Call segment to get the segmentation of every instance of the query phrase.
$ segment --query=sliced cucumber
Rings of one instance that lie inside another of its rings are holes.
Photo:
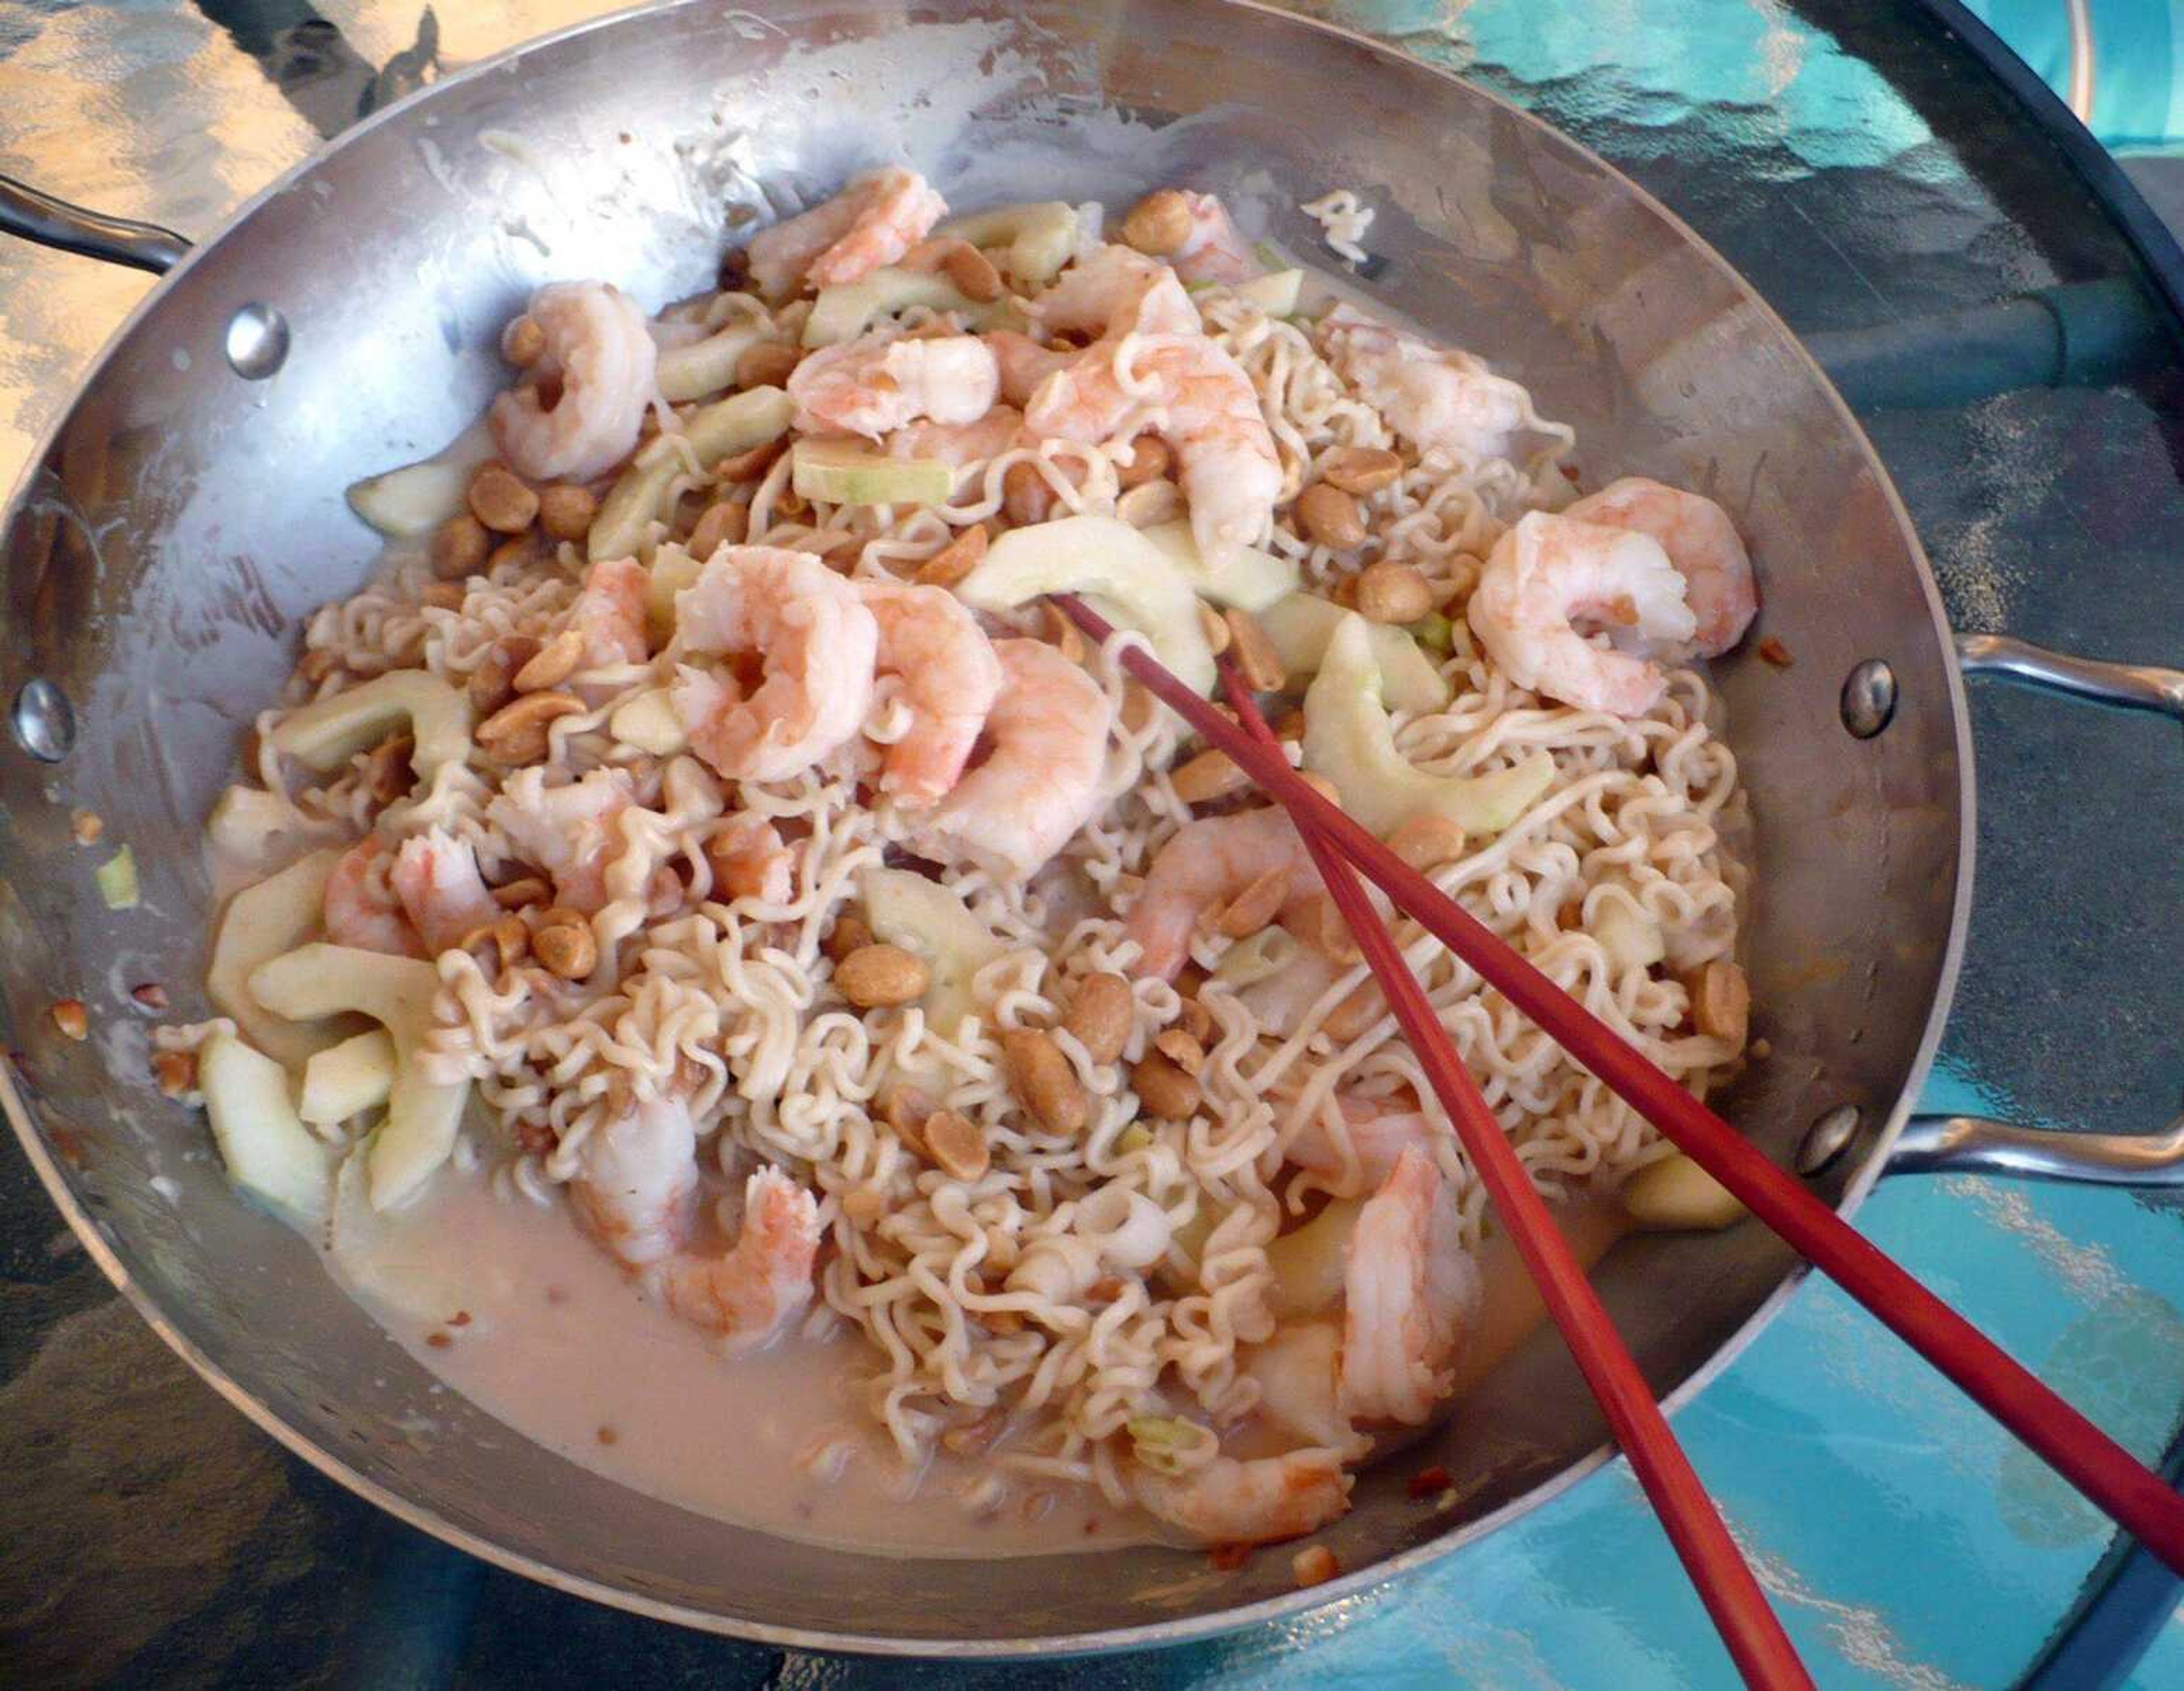
[[[662,648],[671,640],[676,627],[675,595],[695,583],[706,561],[694,557],[681,543],[662,542],[655,550],[649,567],[644,594],[649,631],[653,644]]]
[[[343,1159],[333,1182],[333,1204],[328,1231],[331,1253],[347,1282],[366,1296],[415,1320],[437,1324],[475,1303],[475,1292],[443,1265],[451,1253],[443,1248],[417,1248],[410,1243],[433,1225],[430,1215],[392,1219],[372,1207],[370,1170],[379,1134],[376,1130]]]
[[[1303,277],[1301,269],[1280,269],[1232,286],[1234,293],[1274,318],[1288,318],[1297,310]]]
[[[208,834],[215,851],[233,863],[256,863],[265,855],[271,841],[298,825],[291,812],[279,797],[265,789],[237,784],[226,788],[214,804],[208,821]]]
[[[295,1019],[322,1017],[346,1011],[359,1012],[382,1023],[395,1046],[397,1072],[388,1098],[387,1119],[373,1136],[370,1165],[371,1204],[381,1211],[393,1209],[414,1196],[452,1151],[470,1089],[467,1082],[443,1085],[426,1080],[419,1058],[432,1024],[432,1005],[438,985],[437,972],[430,963],[318,942],[262,963],[249,977],[249,991],[263,1007]]]
[[[792,477],[794,493],[807,499],[850,505],[933,505],[945,502],[953,488],[955,471],[939,460],[893,458],[860,443],[828,438],[802,438],[792,449]]]
[[[136,908],[140,901],[140,888],[138,874],[131,848],[125,845],[113,857],[93,870],[93,879],[105,907],[112,912]]]
[[[1332,1320],[1315,1320],[1284,1325],[1266,1342],[1251,1348],[1246,1366],[1262,1387],[1257,1413],[1306,1444],[1346,1451],[1360,1439],[1340,1407],[1341,1323]]]
[[[928,1024],[944,1039],[954,1039],[963,1019],[981,1009],[972,987],[976,973],[1001,955],[1005,948],[954,891],[908,870],[879,869],[868,872],[862,882],[866,918],[876,939],[907,951],[928,963],[933,980],[922,1001]]]
[[[359,482],[348,488],[347,499],[354,513],[380,533],[398,539],[425,535],[465,509],[468,484],[474,469],[497,455],[497,446],[486,420],[480,418],[435,456]]]
[[[1598,912],[1589,929],[1618,972],[1646,968],[1662,961],[1666,954],[1664,937],[1658,922],[1633,904],[1616,896],[1605,896],[1601,902]]]
[[[1329,639],[1348,613],[1326,599],[1300,592],[1257,611],[1257,619],[1290,678],[1307,677],[1318,672]],[[1388,706],[1417,715],[1440,711],[1449,703],[1451,689],[1402,628],[1368,623],[1366,637],[1382,678],[1382,695]]]
[[[266,1013],[250,993],[248,984],[254,971],[266,961],[290,952],[320,929],[326,882],[343,853],[328,847],[314,852],[231,897],[220,920],[206,981],[208,994],[219,1010],[234,1019],[253,1045],[286,1064],[299,1065],[342,1036],[341,1025],[299,1023]]]
[[[1507,827],[1551,785],[1554,771],[1552,756],[1543,751],[1507,769],[1472,778],[1442,777],[1415,767],[1398,751],[1381,694],[1381,679],[1362,617],[1346,612],[1326,648],[1319,672],[1305,696],[1304,767],[1334,782],[1346,812],[1383,839],[1414,815],[1440,814],[1469,834],[1489,837]]]
[[[671,404],[682,404],[722,392],[733,385],[736,369],[745,353],[762,342],[775,338],[770,326],[744,321],[696,342],[659,353],[655,377],[661,397]]]
[[[472,748],[471,707],[466,695],[425,670],[395,670],[292,712],[272,733],[273,746],[321,774],[337,770],[357,753],[373,748],[405,725],[415,739],[411,765],[419,781],[429,783],[441,766],[466,760]]]
[[[802,343],[809,349],[855,340],[880,319],[916,307],[976,315],[983,309],[939,274],[883,266],[855,282],[822,289],[816,297],[803,329]]]
[[[687,728],[673,706],[671,691],[664,688],[641,692],[616,708],[608,721],[609,732],[616,740],[657,756],[669,756],[682,750],[688,742]]]
[[[966,604],[989,612],[1010,610],[1050,592],[1094,594],[1112,607],[1118,621],[1145,634],[1161,663],[1201,695],[1210,694],[1216,678],[1213,656],[1199,620],[1197,597],[1190,581],[1167,553],[1125,523],[1112,517],[1083,515],[1009,531],[992,544],[984,559],[955,589]]]
[[[1744,1217],[1746,1207],[1708,1172],[1682,1152],[1674,1152],[1642,1169],[1625,1184],[1619,1195],[1621,1208],[1646,1231],[1719,1231]]]
[[[784,390],[766,385],[734,394],[693,412],[678,434],[655,436],[637,455],[602,502],[587,537],[587,555],[593,561],[641,555],[647,526],[668,516],[669,488],[689,466],[683,449],[701,466],[708,468],[722,458],[734,456],[777,438],[788,427],[794,407]]]
[[[1002,266],[1021,287],[1039,287],[1050,282],[1073,255],[1079,232],[1077,209],[1065,202],[1050,201],[1007,204],[950,219],[934,230],[936,235],[960,238],[975,247],[997,254]]]
[[[322,1125],[336,1125],[387,1102],[397,1072],[396,1050],[391,1037],[383,1029],[374,1029],[314,1055],[305,1065],[298,1113],[304,1122]]]
[[[1357,1200],[1333,1200],[1312,1220],[1265,1246],[1266,1262],[1276,1278],[1267,1298],[1270,1310],[1281,1319],[1314,1315],[1329,1308],[1344,1292],[1349,1243],[1362,1204]]]
[[[326,1215],[332,1163],[329,1150],[303,1125],[289,1099],[287,1075],[281,1064],[229,1033],[215,1032],[198,1051],[198,1083],[204,1097],[212,1132],[230,1178],[292,1219],[315,1222]]]
[[[1212,565],[1202,559],[1188,521],[1176,521],[1147,527],[1140,532],[1173,561],[1199,594],[1217,604],[1236,607],[1256,613],[1299,590],[1301,575],[1295,563],[1259,548],[1240,545],[1231,549]]]

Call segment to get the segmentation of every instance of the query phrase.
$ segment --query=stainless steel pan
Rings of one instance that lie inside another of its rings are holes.
[[[441,83],[383,113],[268,190],[178,264],[119,332],[36,456],[7,515],[0,689],[14,729],[0,747],[0,922],[7,1038],[19,1056],[7,1113],[85,1245],[164,1338],[228,1399],[301,1455],[406,1520],[510,1568],[622,1606],[744,1637],[811,1647],[989,1655],[1166,1642],[1319,1604],[1486,1535],[1605,1460],[1596,1415],[1552,1335],[1524,1349],[1421,1454],[1456,1476],[1462,1508],[1435,1517],[1405,1499],[1401,1473],[1368,1473],[1331,1540],[1347,1577],[1300,1593],[1279,1556],[1217,1575],[1200,1555],[1156,1550],[1006,1561],[883,1561],[766,1538],[622,1491],[449,1400],[316,1268],[309,1246],[231,1194],[195,1120],[151,1092],[126,986],[156,978],[192,1017],[209,894],[194,840],[254,712],[289,668],[299,617],[359,583],[374,546],[340,498],[350,480],[437,449],[499,385],[498,328],[539,281],[604,275],[656,304],[710,281],[731,206],[769,215],[882,155],[911,155],[957,201],[1052,196],[1120,200],[1174,179],[1222,189],[1296,251],[1317,249],[1296,202],[1346,184],[1376,204],[1374,287],[1437,333],[1488,354],[1577,427],[1589,472],[1646,472],[1711,492],[1734,511],[1762,566],[1764,620],[1795,667],[1732,660],[1722,679],[1759,826],[1750,959],[1769,1057],[1730,1101],[1738,1125],[1847,1212],[1910,1139],[1902,1130],[1943,1024],[1970,896],[1972,773],[1959,673],[1986,668],[2177,714],[2179,677],[2076,662],[1979,638],[1958,659],[1916,538],[1858,429],[1780,321],[1680,222],[1597,159],[1479,91],[1336,31],[1245,5],[1161,0],[903,8],[788,0],[766,17],[697,0],[591,24]],[[1663,1396],[1679,1402],[1741,1349],[1795,1285],[1799,1265],[1750,1224],[1724,1234],[1632,1240],[1600,1270],[1604,1297]],[[2137,1180],[2173,1176],[2181,1136],[2102,1142],[1956,1119],[1918,1131],[1919,1163]],[[161,269],[185,243],[11,193],[0,209],[17,230]],[[108,913],[68,838],[73,807],[96,809],[141,865],[143,907]],[[99,1033],[86,1045],[60,1038],[46,1012],[62,996],[90,1000]]]

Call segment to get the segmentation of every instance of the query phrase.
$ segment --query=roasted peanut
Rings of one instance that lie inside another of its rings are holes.
[[[1435,594],[1422,572],[1409,565],[1383,562],[1373,565],[1358,576],[1356,594],[1357,611],[1372,622],[1403,626],[1418,621],[1433,611]]]
[[[586,488],[574,483],[555,483],[539,489],[538,524],[548,537],[556,541],[580,542],[584,539],[598,512],[598,500]]]
[[[874,943],[874,937],[868,925],[855,914],[844,912],[837,916],[822,945],[823,952],[837,964],[852,953]]]
[[[1185,1074],[1195,1079],[1202,1069],[1206,1059],[1206,1052],[1199,1040],[1180,1027],[1164,1030],[1154,1041],[1155,1049],[1171,1061]]]
[[[501,353],[508,362],[521,368],[526,368],[536,363],[546,349],[546,337],[543,326],[526,313],[517,315],[506,325],[501,338]]]
[[[475,929],[460,938],[459,948],[472,956],[489,977],[510,968],[525,956],[530,947],[531,934],[520,918],[511,913]]]
[[[588,648],[583,633],[572,628],[562,630],[550,639],[515,672],[512,682],[517,694],[529,694],[557,687],[574,675],[582,665]]]
[[[1240,791],[1251,785],[1250,776],[1224,752],[1212,749],[1199,754],[1170,773],[1169,780],[1178,797],[1188,804],[1200,804]]]
[[[709,505],[698,520],[685,545],[691,556],[704,561],[723,544],[741,544],[749,533],[749,505],[743,500],[723,499]]]
[[[922,1130],[928,1154],[932,1161],[956,1180],[973,1180],[985,1174],[990,1165],[990,1150],[978,1126],[957,1111],[943,1109],[927,1118]]]
[[[850,1189],[843,1194],[840,1202],[843,1214],[855,1225],[868,1226],[885,1213],[887,1203],[884,1194],[874,1186],[857,1186]]]
[[[414,773],[411,761],[415,750],[415,739],[409,734],[389,735],[366,757],[360,779],[364,789],[376,805],[383,807],[406,795],[414,785]]]
[[[1749,1035],[1750,986],[1742,968],[1730,961],[1717,960],[1707,964],[1691,985],[1693,1022],[1700,1034],[1741,1047]]]
[[[721,460],[713,468],[717,479],[724,484],[758,479],[768,471],[786,449],[786,440],[776,439]]]
[[[1116,516],[1134,528],[1143,529],[1176,520],[1185,515],[1186,506],[1178,486],[1172,481],[1163,478],[1147,482],[1123,491],[1116,501]]]
[[[741,388],[784,385],[801,360],[798,349],[780,341],[760,341],[745,350],[737,362],[734,375],[735,385]]]
[[[460,611],[467,595],[460,584],[452,582],[436,580],[422,585],[419,593],[419,602],[421,607],[454,611]]]
[[[1062,1027],[1078,1040],[1094,1062],[1105,1064],[1117,1060],[1127,1041],[1133,1021],[1134,996],[1128,982],[1120,974],[1101,970],[1088,975],[1078,986]]]
[[[1218,934],[1233,940],[1241,940],[1264,929],[1273,921],[1288,898],[1291,877],[1286,868],[1275,868],[1257,877],[1214,916],[1213,924]]]
[[[1172,255],[1189,240],[1192,221],[1189,203],[1179,191],[1166,187],[1144,198],[1126,215],[1122,229],[1124,243],[1141,253],[1156,258]]]
[[[180,1098],[195,1089],[197,1082],[197,1060],[194,1053],[182,1051],[156,1051],[152,1054],[150,1066],[159,1091],[168,1098]]]
[[[528,569],[536,566],[541,555],[539,544],[534,533],[528,532],[504,539],[490,551],[485,561],[484,569],[488,573],[499,572],[510,568]]]
[[[531,936],[531,947],[540,962],[554,974],[564,979],[578,979],[588,976],[597,966],[599,957],[596,938],[588,920],[564,911],[558,915],[567,919],[544,921]]]
[[[1330,453],[1319,469],[1320,479],[1340,491],[1355,495],[1368,495],[1390,485],[1401,475],[1402,463],[1397,454],[1386,449],[1346,447]]]
[[[1298,1588],[1307,1588],[1328,1582],[1340,1574],[1340,1565],[1334,1552],[1325,1544],[1312,1544],[1295,1552],[1291,1560],[1292,1577]]]
[[[537,876],[525,876],[493,890],[493,897],[502,909],[515,910],[546,902],[552,896],[552,889],[545,880]]]
[[[71,997],[56,1000],[50,1007],[49,1016],[55,1029],[66,1038],[79,1042],[87,1039],[89,1029],[87,1009],[81,999]]]
[[[1028,527],[1045,522],[1051,514],[1055,500],[1053,491],[1038,468],[1028,460],[1021,460],[1009,467],[1003,478],[1003,511],[1012,527]]]
[[[1210,605],[1200,600],[1196,606],[1198,620],[1209,647],[1217,657],[1228,650],[1232,641],[1232,632],[1224,617]]]
[[[563,716],[583,712],[582,701],[566,693],[546,691],[521,695],[499,709],[476,729],[476,742],[498,762],[510,767],[538,762],[547,756],[549,747],[549,729],[551,723]]]
[[[1042,638],[1057,649],[1062,656],[1072,664],[1082,664],[1086,654],[1084,635],[1072,621],[1050,600],[1041,606]]]
[[[969,575],[984,558],[991,538],[984,525],[973,525],[962,530],[948,544],[919,566],[913,580],[919,585],[952,587]]]
[[[139,1006],[155,1013],[163,1013],[169,1008],[169,996],[164,986],[156,982],[143,982],[131,988],[130,996]]]
[[[1351,550],[1363,543],[1367,531],[1354,497],[1322,481],[1312,484],[1298,495],[1294,506],[1295,518],[1309,539],[1339,551]]]
[[[471,513],[485,528],[503,534],[520,534],[529,528],[538,515],[540,502],[538,494],[504,465],[489,461],[473,472],[466,488],[466,502]]]
[[[1012,1092],[1045,1130],[1056,1135],[1075,1135],[1082,1130],[1089,1115],[1085,1095],[1066,1055],[1048,1033],[1033,1030],[1012,1028],[1000,1035],[1005,1067]]]
[[[1129,489],[1168,476],[1174,464],[1173,452],[1162,438],[1150,433],[1139,433],[1132,443],[1132,457],[1125,463],[1117,465],[1117,477],[1120,488]]]
[[[1390,851],[1412,868],[1424,871],[1458,860],[1464,853],[1466,841],[1463,829],[1449,818],[1430,812],[1421,812],[1405,820],[1389,835],[1386,842]]]
[[[967,242],[955,240],[948,242],[940,258],[940,271],[960,293],[977,303],[989,304],[1001,299],[1005,291],[1000,274],[988,255]]]
[[[489,530],[474,516],[465,511],[449,518],[435,532],[429,550],[430,562],[436,576],[444,581],[459,581],[482,570],[493,545]]]
[[[72,812],[70,821],[70,835],[77,846],[86,846],[95,844],[103,837],[104,831],[103,818],[98,813],[84,808]]]
[[[932,982],[930,967],[913,954],[892,945],[877,943],[862,946],[842,958],[834,969],[834,983],[853,1006],[859,1008],[892,1007],[913,1002],[925,992]]]
[[[1246,684],[1255,692],[1277,691],[1285,684],[1286,672],[1276,650],[1254,617],[1241,607],[1231,607],[1223,613],[1231,633],[1231,651]]]
[[[1154,1053],[1139,1061],[1132,1070],[1132,1084],[1145,1112],[1161,1120],[1186,1120],[1197,1112],[1203,1098],[1199,1083],[1164,1055]]]

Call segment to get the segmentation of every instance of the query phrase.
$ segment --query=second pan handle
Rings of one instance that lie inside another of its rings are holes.
[[[191,250],[189,240],[159,226],[102,215],[55,198],[0,174],[0,232],[16,235],[42,245],[162,275]]]

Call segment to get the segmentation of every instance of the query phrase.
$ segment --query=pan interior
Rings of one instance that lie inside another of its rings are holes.
[[[1729,1098],[1730,1113],[1780,1162],[1824,1110],[1848,1102],[1865,1113],[1860,1143],[1822,1181],[1831,1197],[1853,1192],[1922,1058],[1951,962],[1961,827],[1958,712],[1925,567],[1869,450],[1780,325],[1691,236],[1601,163],[1507,107],[1421,67],[1295,19],[1185,0],[1109,1],[931,14],[800,3],[752,14],[694,3],[610,20],[443,84],[370,123],[266,196],[164,287],[117,340],[31,472],[6,527],[6,689],[47,678],[75,706],[76,747],[59,767],[0,748],[0,935],[9,959],[4,1006],[23,1082],[17,1124],[73,1220],[173,1343],[281,1437],[415,1520],[524,1571],[621,1603],[748,1636],[885,1649],[1172,1637],[1300,1603],[1280,1556],[1215,1575],[1199,1555],[1148,1549],[1058,1560],[888,1562],[763,1538],[617,1488],[450,1399],[319,1271],[305,1243],[231,1195],[195,1119],[146,1085],[146,1026],[124,1013],[131,984],[165,983],[179,1018],[198,1017],[209,887],[193,842],[255,709],[287,672],[300,617],[361,580],[375,547],[340,498],[351,480],[434,450],[480,410],[500,382],[497,331],[539,282],[601,275],[653,305],[711,282],[727,213],[794,209],[864,164],[908,155],[956,203],[1052,197],[1121,204],[1169,181],[1217,189],[1284,246],[1331,264],[1298,202],[1347,186],[1375,204],[1373,290],[1439,337],[1481,352],[1576,427],[1588,481],[1646,472],[1711,494],[1735,513],[1761,566],[1763,621],[1795,665],[1731,661],[1723,686],[1758,824],[1749,963],[1769,1056]],[[1362,1577],[1479,1532],[1582,1469],[1601,1441],[1600,1421],[1556,1341],[1538,1337],[1418,1455],[1456,1476],[1460,1507],[1438,1515],[1405,1498],[1401,1472],[1368,1473],[1329,1544]],[[1788,1255],[1751,1224],[1723,1235],[1632,1241],[1600,1273],[1609,1308],[1663,1394],[1702,1370],[1783,1286]],[[145,903],[122,916],[104,910],[67,829],[80,806],[135,850]],[[1888,732],[1858,742],[1839,726],[1837,690],[1853,664],[1887,660],[1901,700]],[[248,380],[223,355],[236,312],[273,305],[291,336],[277,372]],[[99,1032],[84,1046],[58,1038],[44,1011],[58,996],[90,1000]]]

